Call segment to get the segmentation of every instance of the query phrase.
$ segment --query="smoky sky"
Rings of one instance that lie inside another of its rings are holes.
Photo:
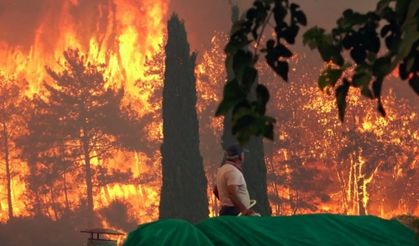
[[[208,46],[215,31],[222,31],[227,32],[230,27],[230,4],[233,0],[170,0],[170,11],[174,11],[178,13],[181,18],[185,20],[188,35],[194,49],[200,50]],[[308,19],[308,26],[318,25],[323,27],[330,28],[334,25],[337,19],[345,9],[351,8],[358,11],[363,12],[374,9],[376,4],[376,0],[294,0],[293,2],[297,3],[306,14]],[[242,12],[251,6],[253,0],[236,0]]]
[[[210,41],[216,31],[229,32],[231,20],[230,21],[230,2],[235,0],[171,0],[170,5],[170,11],[174,11],[178,13],[180,18],[184,19],[188,34],[188,38],[191,43],[191,48],[199,52],[206,49],[210,46]],[[290,0],[297,3],[307,16],[308,24],[302,31],[310,27],[319,26],[329,30],[336,25],[336,20],[342,15],[343,11],[349,8],[362,13],[374,10],[377,4],[377,0]],[[401,81],[394,78],[390,81],[383,84],[383,94],[387,93],[389,88],[394,88],[397,97],[404,98],[412,105],[414,110],[418,112],[419,99],[410,87],[406,81]],[[312,51],[301,43],[301,32],[293,49],[300,54],[305,54],[305,67],[312,67],[311,73],[314,79],[318,76],[320,68],[323,64],[317,51]],[[254,0],[236,0],[242,12],[249,8]],[[293,80],[293,73],[289,75]]]
[[[54,1],[48,0],[0,0],[0,41],[15,45],[24,46],[30,45],[32,41],[37,27],[48,9],[47,7]]]
[[[109,0],[81,0],[72,6],[69,1],[55,0],[0,0],[0,42],[5,42],[10,45],[22,48],[29,48],[34,42],[36,32],[41,30],[37,29],[42,26],[42,38],[41,42],[45,44],[52,43],[60,34],[63,16],[61,16],[63,8],[67,6],[69,8],[68,12],[74,21],[75,29],[81,33],[92,33],[94,28],[100,37],[100,31],[106,29],[100,25],[107,22],[100,19],[104,17],[98,12],[105,6],[109,6]],[[89,39],[88,35],[79,35],[79,37]]]
[[[184,19],[188,34],[189,40],[193,49],[198,51],[206,49],[209,45],[211,38],[215,32],[220,31],[227,32],[230,27],[230,1],[237,1],[242,11],[251,6],[252,0],[167,0],[170,7],[168,17],[173,12],[177,12],[180,18]],[[52,19],[51,24],[53,24],[54,18],[59,18],[60,11],[66,1],[58,0],[0,0],[0,41],[5,41],[12,44],[21,45],[28,45],[32,42],[36,29],[45,18]],[[372,0],[353,0],[349,1],[341,0],[295,0],[307,14],[309,26],[318,25],[325,27],[331,27],[344,10],[348,8],[361,11],[366,11],[375,7],[376,1]],[[74,8],[70,11],[72,16],[76,19],[82,20],[82,24],[77,28],[96,28],[98,21],[98,5],[104,6],[109,5],[110,0],[78,0]]]

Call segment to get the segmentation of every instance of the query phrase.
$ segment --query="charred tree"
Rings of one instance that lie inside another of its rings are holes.
[[[202,159],[199,149],[199,132],[197,115],[195,107],[196,103],[196,81],[194,73],[196,54],[190,52],[184,24],[175,13],[168,22],[168,39],[165,49],[166,53],[163,95],[163,133],[164,139],[161,147],[162,159],[162,174],[163,178],[159,211],[160,211],[160,218],[167,218],[172,217],[185,219],[192,222],[197,222],[208,217],[207,181],[204,172]]]

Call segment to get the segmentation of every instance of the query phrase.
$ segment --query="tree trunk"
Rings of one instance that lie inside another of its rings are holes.
[[[347,190],[347,184],[344,179],[343,175],[337,167],[336,168],[336,172],[339,183],[342,196],[341,200],[343,209],[343,214],[347,214],[348,212],[348,207]]]
[[[281,213],[280,209],[281,201],[279,185],[278,185],[276,180],[275,179],[272,183],[273,187],[273,192],[272,196],[276,197],[277,201],[275,205],[275,211],[273,212],[271,211],[272,213],[276,215],[280,215]],[[271,151],[271,156],[269,164],[271,170],[274,176],[276,176],[275,171],[275,169],[273,163],[273,151]]]
[[[51,207],[54,213],[55,220],[58,220],[58,216],[57,207],[55,200],[54,194],[53,191],[53,184],[51,184],[50,191]]]
[[[361,215],[366,215],[366,209],[364,205],[363,198],[364,200],[364,193],[363,189],[364,183],[364,178],[358,178],[357,182],[358,190],[358,214]]]
[[[42,200],[40,196],[42,196],[37,191],[40,185],[39,184],[35,184],[33,183],[35,182],[31,181],[28,188],[33,195],[34,196],[33,209],[35,216],[41,216],[44,214],[43,211],[43,205]],[[29,173],[29,177],[34,177],[36,172],[36,165],[34,160],[32,159],[34,158],[30,158],[28,159]]]
[[[255,199],[257,202],[254,208],[256,211],[263,215],[271,215],[271,209],[268,198],[267,191],[267,172],[264,157],[264,151],[262,139],[261,137],[252,137],[249,142],[248,146],[249,152],[245,156],[245,160],[243,166],[243,170],[246,181],[251,199]]]
[[[357,203],[358,210],[358,214],[361,215],[366,215],[366,209],[364,205],[363,198],[364,200],[364,192],[365,178],[363,172],[363,166],[360,161],[359,158],[360,154],[361,154],[359,150],[358,150],[356,151],[355,152],[355,156],[354,160],[356,173],[355,172],[354,179],[354,184],[356,185],[356,189],[355,191]]]
[[[8,210],[8,214],[9,220],[13,219],[14,215],[13,214],[12,193],[11,180],[12,180],[10,166],[9,148],[8,143],[8,131],[6,123],[3,123],[3,136],[4,142],[3,140],[5,158],[6,170],[6,180],[7,194]]]
[[[68,196],[68,191],[65,172],[63,174],[63,180],[64,190],[65,200],[66,208],[67,212],[70,211],[70,208]]]
[[[88,219],[88,223],[92,223],[93,221],[94,208],[93,197],[92,178],[92,174],[90,161],[90,157],[89,140],[87,136],[87,130],[83,129],[82,145],[85,165],[85,179],[86,185],[87,201]]]

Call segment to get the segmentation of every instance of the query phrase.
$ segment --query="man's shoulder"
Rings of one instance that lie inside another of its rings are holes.
[[[225,173],[230,172],[237,173],[241,173],[238,168],[233,165],[234,164],[227,163],[223,165],[219,168],[219,170],[220,172]]]

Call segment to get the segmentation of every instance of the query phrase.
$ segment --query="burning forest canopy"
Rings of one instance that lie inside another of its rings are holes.
[[[0,27],[0,95],[2,99],[0,122],[2,144],[0,148],[0,222],[5,223],[12,218],[30,219],[41,216],[45,221],[69,219],[83,221],[89,204],[102,226],[130,230],[137,224],[157,220],[161,186],[162,100],[165,58],[164,49],[169,5],[166,1],[144,0],[139,1],[117,0],[61,1],[45,0],[31,1],[0,1],[1,20]],[[261,81],[273,89],[268,111],[277,118],[275,142],[264,142],[266,168],[268,172],[268,193],[273,215],[282,215],[323,212],[353,214],[372,214],[387,218],[402,214],[419,215],[419,188],[418,110],[412,104],[400,98],[390,89],[382,99],[388,115],[385,119],[378,115],[372,102],[362,98],[354,91],[350,91],[346,124],[339,123],[333,97],[319,91],[315,82],[319,72],[314,70],[305,53],[292,56],[291,82],[285,85],[265,65],[260,67]],[[200,146],[207,178],[210,215],[215,215],[219,205],[211,194],[215,171],[223,157],[220,142],[224,120],[212,117],[222,95],[222,89],[226,78],[223,49],[228,37],[226,33],[214,32],[210,47],[202,51],[195,67]],[[80,104],[90,105],[92,110],[84,113],[98,124],[91,135],[72,128],[76,116],[63,114],[59,118],[67,128],[57,129],[45,119],[52,116],[47,105],[54,104],[57,112],[63,112],[71,105],[62,105],[61,96],[66,96]],[[91,169],[85,170],[86,154],[76,140],[90,135],[89,145],[94,146],[88,156]],[[85,88],[85,93],[77,94],[69,81],[83,75],[78,88]],[[68,131],[65,139],[55,139],[61,131]],[[86,89],[95,83],[100,90]],[[90,182],[86,182],[86,172],[89,172]],[[107,110],[95,110],[98,105]]]

